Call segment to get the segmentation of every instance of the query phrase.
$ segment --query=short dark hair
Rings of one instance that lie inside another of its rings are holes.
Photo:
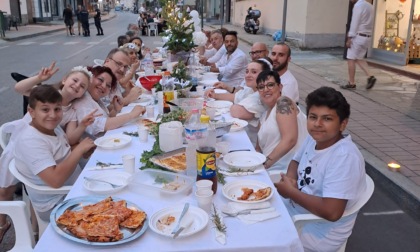
[[[28,100],[28,102],[29,106],[33,109],[35,109],[36,105],[37,102],[48,103],[54,104],[59,103],[62,101],[62,96],[58,90],[54,87],[51,85],[41,85],[34,87],[31,91]]]
[[[279,85],[281,84],[281,80],[279,75],[277,71],[267,70],[269,71],[264,71],[260,72],[256,80],[257,84],[259,84],[267,80],[271,77],[273,77],[276,83]]]
[[[308,94],[306,98],[307,110],[307,114],[309,114],[309,111],[312,106],[325,106],[331,109],[335,110],[340,119],[340,123],[345,119],[349,118],[350,114],[350,105],[342,94],[342,93],[330,87],[323,86],[319,88]]]
[[[122,35],[117,38],[117,43],[118,47],[119,47],[123,45],[129,41],[129,38],[128,40],[127,35]]]
[[[277,42],[279,43],[275,44],[276,45],[284,46],[287,47],[288,51],[287,52],[287,56],[290,57],[291,55],[291,50],[290,46],[283,42]]]
[[[114,74],[110,68],[105,66],[97,66],[93,67],[89,66],[88,69],[88,70],[92,72],[92,73],[95,77],[103,73],[108,73],[111,77],[112,81],[111,82],[111,91],[113,91],[116,89],[117,85],[117,80]]]
[[[228,36],[226,35],[231,35],[235,37],[237,40],[237,32],[232,30],[231,31],[227,31],[224,37]]]

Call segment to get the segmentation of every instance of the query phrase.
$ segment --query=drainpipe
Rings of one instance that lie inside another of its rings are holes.
[[[282,30],[282,35],[280,40],[283,44],[285,42],[286,36],[286,21],[287,17],[286,19],[287,13],[287,0],[282,0],[284,1],[283,8],[283,13]]]
[[[225,8],[224,4],[224,0],[222,0],[221,7],[222,7],[221,10],[221,16],[220,14],[221,20],[221,28],[223,28],[224,18],[224,8]]]

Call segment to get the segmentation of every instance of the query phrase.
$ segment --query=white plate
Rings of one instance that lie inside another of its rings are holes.
[[[223,161],[229,166],[235,168],[241,169],[245,171],[251,171],[255,170],[258,166],[262,164],[266,161],[266,157],[262,154],[258,152],[250,151],[235,151],[224,155]]]
[[[216,100],[214,101],[208,101],[206,104],[207,108],[208,107],[219,109],[226,109],[230,108],[233,104],[233,103],[229,101]]]
[[[217,95],[218,94],[228,93],[227,90],[223,89],[214,89],[214,91]]]
[[[92,192],[103,194],[108,194],[117,192],[121,190],[126,187],[129,183],[131,179],[131,174],[124,172],[111,171],[107,171],[103,173],[96,173],[92,175],[87,176],[87,177],[95,179],[101,180],[112,183],[117,185],[121,185],[121,187],[113,188],[110,184],[99,182],[84,180],[84,188]]]
[[[216,79],[212,79],[208,80],[199,80],[199,83],[205,86],[213,86],[216,82],[220,82]]]
[[[237,198],[241,196],[243,193],[242,188],[248,188],[252,189],[256,191],[263,188],[270,187],[270,186],[262,182],[254,180],[237,180],[235,181],[229,182],[222,187],[223,195],[228,199],[232,201],[241,203],[250,204],[263,202],[269,200],[272,196],[274,192],[273,188],[271,186],[271,193],[268,197],[261,200],[253,201],[238,200]]]
[[[248,122],[247,121],[235,118],[231,120],[230,121],[230,122],[234,122],[233,123],[230,130],[232,132],[240,131],[241,130],[248,125]]]
[[[149,225],[152,230],[158,234],[168,237],[174,236],[171,233],[176,224],[179,217],[185,205],[180,205],[178,206],[165,208],[153,214],[149,221]],[[180,233],[179,237],[187,237],[192,235],[200,231],[206,227],[209,219],[208,214],[203,210],[197,207],[190,205],[188,210],[181,222],[181,224],[186,223],[193,219],[193,223],[186,229]],[[157,222],[170,215],[175,217],[175,221],[169,225],[164,225]]]
[[[130,143],[131,141],[131,137],[127,135],[121,134],[118,134],[114,135],[104,136],[99,138],[94,141],[95,145],[104,149],[111,149],[109,150],[118,149],[124,147]]]
[[[130,103],[129,105],[132,106],[138,105],[145,106],[152,104],[153,104],[154,98],[153,100],[153,96],[149,95],[142,94],[138,99]]]

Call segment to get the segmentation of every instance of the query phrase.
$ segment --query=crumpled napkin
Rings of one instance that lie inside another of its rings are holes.
[[[223,245],[227,244],[226,243],[226,233],[224,233],[220,231],[215,227],[212,229],[214,230],[214,234],[216,241]],[[222,224],[224,224],[223,217],[220,211],[213,205],[212,212],[215,216],[217,214],[219,217]]]
[[[264,202],[252,204],[246,204],[234,202],[229,203],[222,208],[224,212],[234,213],[245,210],[257,210],[253,213],[239,215],[236,217],[246,224],[251,224],[275,218],[280,216],[280,214],[275,208],[271,206],[270,202]]]

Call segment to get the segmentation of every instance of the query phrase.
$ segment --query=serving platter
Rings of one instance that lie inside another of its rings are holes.
[[[81,210],[83,206],[95,204],[103,200],[108,197],[102,196],[83,196],[66,200],[58,205],[54,208],[50,215],[50,223],[55,232],[67,239],[75,242],[89,245],[100,246],[112,246],[129,242],[138,238],[144,234],[148,227],[148,219],[145,220],[142,226],[136,229],[132,229],[124,228],[120,227],[120,231],[123,233],[123,237],[121,240],[113,242],[92,242],[85,239],[79,238],[70,233],[66,228],[61,225],[57,223],[57,219],[67,210],[77,211]],[[142,209],[135,204],[129,201],[126,201],[127,205],[127,208],[143,211]],[[113,198],[113,201],[119,201],[123,199],[117,198]]]
[[[150,159],[151,162],[157,165],[170,171],[177,172],[184,172],[186,169],[186,160],[185,163],[179,163],[183,165],[182,166],[178,168],[179,167],[174,167],[167,164],[164,164],[162,161],[168,158],[181,155],[186,153],[186,148],[185,147],[171,151],[158,155],[154,156],[151,158]]]

